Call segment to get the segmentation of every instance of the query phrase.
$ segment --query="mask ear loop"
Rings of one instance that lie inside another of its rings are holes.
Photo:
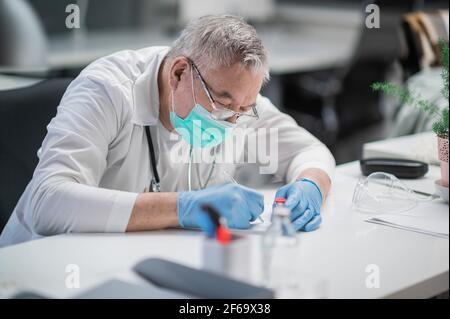
[[[192,166],[193,154],[193,150],[192,146],[190,146],[189,155],[188,172],[188,190],[191,191],[192,191]]]
[[[193,67],[191,63],[191,85],[192,95],[194,104],[194,108],[197,104],[196,97],[194,87],[194,80]],[[175,110],[174,96],[174,92],[175,91],[171,90],[171,111],[178,115]]]
[[[176,114],[175,110],[174,101],[174,93],[172,89],[171,92],[171,111]]]
[[[192,64],[191,65],[191,79],[192,89],[192,93],[194,104],[194,108],[197,104],[196,97],[194,87],[194,68]]]
[[[192,189],[192,171],[193,151],[193,147],[191,144],[189,152],[189,160],[188,171],[189,169],[188,176],[188,183],[189,191],[193,190]],[[192,64],[193,63],[190,64],[191,68],[191,83],[192,95],[194,104],[194,108],[197,104],[194,87],[194,68]]]
[[[193,153],[192,151],[192,147],[191,145],[189,153],[188,172],[188,188],[190,192],[192,189],[192,182],[191,178]],[[177,116],[178,116],[175,110],[174,95],[174,93],[172,89],[171,91],[171,111]]]
[[[215,147],[214,152],[214,158],[213,162],[212,167],[209,172],[206,182],[204,185],[201,184],[199,170],[197,164],[196,167],[197,179],[198,179],[200,186],[201,189],[204,189],[208,184],[211,178],[213,170],[214,170],[216,162],[217,153],[217,149]],[[190,192],[192,189],[192,174],[193,148],[191,144],[190,149],[189,157],[188,174],[188,188]],[[192,93],[194,104],[194,108],[197,104],[195,92],[194,85],[194,67],[191,63],[191,75]]]

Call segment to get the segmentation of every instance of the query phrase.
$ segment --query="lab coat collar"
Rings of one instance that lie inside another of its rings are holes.
[[[132,86],[133,104],[133,110],[132,123],[143,126],[152,126],[157,124],[159,120],[159,107],[158,76],[159,68],[169,49],[168,47],[162,47],[162,50],[156,53],[152,59],[147,63],[145,71],[136,79]]]

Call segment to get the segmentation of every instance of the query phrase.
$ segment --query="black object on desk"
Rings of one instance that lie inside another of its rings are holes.
[[[134,267],[134,271],[153,284],[163,288],[201,298],[222,299],[274,299],[273,291],[265,288],[252,285],[210,272],[189,267],[180,264],[165,260],[156,258],[150,258],[140,262]]]
[[[32,177],[34,171],[39,159],[36,154],[41,145],[43,140],[47,133],[47,125],[55,115],[62,96],[72,79],[68,78],[55,78],[39,82],[33,85],[9,90],[0,90],[0,218],[0,233],[6,224],[18,201]]]
[[[398,178],[413,179],[423,177],[427,173],[429,169],[428,164],[419,161],[402,159],[378,158],[372,158],[360,160],[360,164],[361,170],[363,175],[367,176],[375,172],[384,172],[392,174]]]
[[[30,291],[21,291],[12,296],[10,299],[48,299],[50,298],[39,293]]]

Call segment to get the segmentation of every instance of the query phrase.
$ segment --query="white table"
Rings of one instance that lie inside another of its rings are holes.
[[[43,80],[38,78],[33,78],[18,76],[0,74],[0,91],[7,90],[17,89],[33,85]]]
[[[344,65],[350,58],[357,40],[358,33],[356,28],[339,28],[328,26],[319,27],[298,25],[296,30],[292,27],[288,28],[282,27],[260,29],[259,34],[270,55],[269,65],[272,73],[279,74],[308,71]],[[139,49],[144,47],[161,45],[169,47],[175,38],[157,30],[128,30],[112,32],[89,32],[83,37],[73,38],[69,36],[55,37],[50,40],[50,49],[49,60],[50,68],[55,70],[82,67],[99,58],[124,49]]]
[[[355,162],[338,167],[334,184],[323,213],[323,223],[319,230],[309,233],[299,233],[301,262],[298,266],[301,286],[298,298],[318,297],[339,298],[431,297],[449,289],[449,240],[364,222],[368,216],[351,210],[351,202],[353,188],[359,175],[358,166]],[[196,267],[201,267],[201,236],[198,232],[178,230],[122,234],[80,234],[60,235],[0,249],[0,296],[6,297],[18,289],[32,290],[49,296],[62,298],[74,296],[110,278],[116,278],[137,283],[144,282],[129,269],[140,260],[150,257],[161,257]],[[69,263],[78,265],[80,272],[80,289],[70,289],[65,287],[66,267]],[[425,191],[429,190],[434,180],[438,178],[438,167],[432,167],[427,177],[413,182],[412,186]],[[248,281],[257,283],[261,281],[260,262],[257,250],[253,250],[251,267],[253,276]],[[380,278],[380,288],[367,288],[366,281],[371,265],[378,267]],[[440,209],[448,211],[448,205],[439,200],[426,209]],[[251,234],[252,243],[257,246],[260,236]]]
[[[271,73],[276,74],[311,71],[331,67],[338,67],[346,64],[350,59],[359,39],[361,26],[363,18],[359,6],[352,6],[348,8],[342,8],[301,5],[281,4],[276,7],[274,14],[275,21],[266,24],[260,23],[256,28],[269,53],[269,64]],[[49,39],[49,60],[50,68],[57,70],[62,69],[83,67],[98,58],[125,49],[137,49],[149,46],[164,45],[168,46],[175,40],[176,34],[171,34],[161,28],[154,27],[146,29],[128,30],[100,31],[75,32],[72,36],[55,36]]]
[[[431,132],[425,132],[382,140],[364,144],[363,151],[363,158],[370,158],[379,157],[413,159],[436,165],[440,164],[438,157],[438,145],[436,134],[430,131]]]

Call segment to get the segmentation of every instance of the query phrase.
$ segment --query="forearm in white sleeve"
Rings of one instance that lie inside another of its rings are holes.
[[[50,235],[68,232],[121,232],[125,231],[137,194],[128,192],[104,189],[97,187],[105,169],[109,143],[113,140],[120,126],[120,120],[117,116],[120,105],[115,105],[113,101],[121,101],[113,89],[94,79],[86,78],[78,78],[71,85],[62,100],[56,116],[48,126],[48,133],[42,145],[39,164],[36,169],[31,183],[32,193],[28,206],[31,211],[34,231],[41,235]]]
[[[124,232],[126,228],[137,194],[135,193],[111,190],[80,184],[75,182],[50,180],[45,185],[41,185],[36,191],[34,198],[33,209],[33,224],[35,232],[45,236],[71,232]]]
[[[317,168],[322,170],[327,173],[331,180],[335,166],[335,160],[328,148],[310,133],[298,125],[293,118],[281,112],[265,97],[258,96],[258,107],[260,110],[260,119],[256,121],[252,128],[257,130],[259,128],[268,128],[277,130],[277,166],[276,175],[280,178],[287,182],[292,182],[299,176],[302,171],[309,168]],[[269,131],[263,131],[263,134],[270,134]],[[266,138],[270,143],[270,138]]]
[[[294,155],[286,171],[285,178],[287,182],[292,182],[296,180],[301,173],[305,170],[309,168],[317,168],[323,170],[328,176],[332,181],[335,167],[335,162],[334,158],[331,153],[325,145],[318,141],[313,143],[306,147],[300,152]]]

